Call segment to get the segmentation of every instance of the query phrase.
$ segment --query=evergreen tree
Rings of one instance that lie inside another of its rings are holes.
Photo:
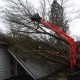
[[[65,20],[64,15],[64,8],[56,1],[58,0],[54,0],[51,6],[51,11],[50,20],[52,23],[54,25],[61,29],[66,33],[67,33],[68,29],[69,28],[67,22],[69,21]],[[63,52],[64,50],[64,54],[65,53],[67,49],[67,45],[63,42],[52,37],[50,37],[50,43],[56,47],[59,51]],[[54,31],[52,31],[50,32],[53,34],[56,34],[52,32]]]
[[[51,6],[51,14],[50,19],[52,23],[53,24],[61,29],[65,32],[69,31],[68,30],[68,24],[67,23],[68,21],[64,19],[64,12],[63,7],[56,1],[58,0],[54,0]]]

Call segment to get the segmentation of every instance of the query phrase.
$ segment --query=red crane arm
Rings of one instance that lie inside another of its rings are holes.
[[[67,35],[67,34],[57,27],[51,24],[51,23],[44,20],[40,20],[39,23],[43,24],[43,25],[51,30],[52,30],[58,34],[56,35],[58,35],[64,39],[65,41],[69,43],[70,47],[70,56],[71,68],[73,68],[73,67],[76,63],[76,45],[74,39]]]
[[[37,14],[36,14],[30,18],[34,21],[36,21],[42,24],[49,29],[52,30],[58,34],[56,35],[58,35],[64,39],[68,44],[69,42],[70,48],[70,58],[71,66],[71,70],[76,64],[76,52],[77,54],[76,49],[77,49],[74,39],[67,35],[67,34],[57,27],[51,24],[51,23],[44,20]]]

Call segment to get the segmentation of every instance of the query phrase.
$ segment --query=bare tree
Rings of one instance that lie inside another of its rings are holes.
[[[11,31],[11,33],[15,36],[17,36],[19,32],[20,33],[25,35],[34,36],[32,37],[37,36],[35,37],[36,39],[39,38],[41,40],[49,42],[48,41],[50,36],[51,36],[58,39],[59,40],[61,40],[65,42],[65,41],[58,36],[57,36],[54,34],[47,32],[45,28],[42,27],[45,27],[34,22],[31,22],[30,17],[36,12],[35,8],[30,4],[32,3],[30,3],[26,0],[25,1],[24,3],[22,0],[16,0],[18,1],[12,0],[7,0],[8,2],[8,7],[4,10],[1,12],[5,13],[4,17],[3,17],[10,27]],[[49,18],[47,19],[51,18],[52,17],[53,24],[58,25],[56,26],[60,26],[60,28],[62,28],[66,33],[66,27],[67,23],[65,21],[64,23],[63,9],[61,5],[60,6],[58,2],[56,6],[55,1],[56,0],[54,0],[52,4],[51,4],[49,0],[45,1],[47,0],[42,0],[44,1],[40,1],[42,2],[40,3],[42,8],[41,9],[42,12],[40,13],[44,19],[47,17]],[[49,9],[46,9],[47,3],[49,4],[49,5],[51,9],[51,17],[50,16],[48,13],[50,12],[50,8],[48,12],[47,10]],[[54,12],[55,9],[56,11],[57,13],[54,13]],[[53,17],[56,16],[55,18]],[[54,15],[52,14],[56,14]],[[54,19],[56,20],[53,20]],[[55,40],[54,41],[55,43]],[[57,8],[57,10],[56,9]]]
[[[47,35],[46,34],[50,36],[53,35],[51,36],[58,37],[47,32],[46,31],[43,27],[44,26],[39,27],[39,24],[38,26],[35,22],[31,22],[30,17],[36,12],[34,8],[31,4],[32,3],[30,3],[26,0],[25,4],[23,1],[19,0],[16,1],[12,0],[8,0],[8,4],[9,4],[7,8],[1,12],[5,13],[4,17],[3,17],[10,27],[11,30],[14,35],[14,32],[17,32],[15,33],[19,32],[26,33],[24,32],[31,33],[38,33],[39,34],[40,32],[41,36],[43,34]],[[42,14],[43,18],[46,14],[46,10],[45,5],[46,7],[46,1],[45,0],[41,3],[42,7],[42,11],[43,9]],[[40,29],[37,29],[38,28]]]
[[[50,33],[46,31],[46,28],[42,28],[45,26],[41,25],[40,25],[34,22],[31,22],[30,17],[36,12],[35,8],[30,4],[32,3],[30,3],[26,0],[25,1],[24,3],[22,0],[16,0],[18,1],[12,0],[8,0],[8,8],[7,8],[1,12],[5,13],[4,17],[3,17],[6,21],[10,27],[11,31],[11,32],[13,35],[13,36],[17,37],[19,32],[20,33],[22,34],[31,36],[37,39],[39,39],[47,42],[49,41],[49,37],[51,36],[59,40],[61,40],[65,42],[65,41],[58,36],[54,34]],[[40,1],[42,2],[40,3],[42,8],[41,7],[42,12],[40,13],[44,19],[45,17],[46,19],[46,15],[47,16],[49,20],[51,18],[53,24],[54,24],[61,28],[66,32],[67,30],[66,31],[67,26],[67,22],[65,19],[64,21],[63,8],[64,7],[60,6],[64,3],[61,2],[61,5],[57,2],[58,3],[54,3],[57,1],[55,0],[54,0],[52,4],[51,4],[49,0],[45,1],[47,0],[42,0],[44,1]],[[48,14],[50,12],[50,8],[49,11],[46,11],[47,2],[48,2],[49,5],[51,9],[51,15]],[[56,40],[54,40],[53,42],[54,44]],[[58,51],[61,52],[61,49]],[[55,10],[57,11],[54,11]],[[48,16],[49,15],[49,18]],[[61,44],[62,46],[62,43]]]

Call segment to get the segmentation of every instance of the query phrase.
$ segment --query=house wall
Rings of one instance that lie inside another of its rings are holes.
[[[13,56],[14,55],[10,55],[12,54],[8,51],[8,49],[7,45],[1,44],[0,45],[0,80],[10,80],[15,77],[16,78],[18,78],[18,75],[21,79],[18,80],[27,80],[25,79],[33,80],[33,79],[23,67]]]
[[[0,43],[0,80],[3,80],[10,77],[10,59],[9,54],[5,47],[6,46],[2,46]]]

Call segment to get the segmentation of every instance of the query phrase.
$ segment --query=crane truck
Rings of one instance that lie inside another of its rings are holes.
[[[73,38],[72,38],[68,35],[62,30],[56,26],[52,24],[52,23],[45,20],[40,17],[39,14],[35,13],[37,14],[34,14],[31,18],[31,20],[39,23],[40,24],[45,25],[43,26],[53,31],[59,36],[67,43],[69,44],[70,56],[70,65],[71,69],[75,69],[73,68],[77,65],[77,66],[80,70],[80,65],[78,64],[77,64],[77,60],[80,60],[80,59],[77,59],[78,54],[77,53],[79,49],[80,44],[78,45],[76,45],[76,43]],[[78,58],[79,58],[79,57],[78,56]]]

